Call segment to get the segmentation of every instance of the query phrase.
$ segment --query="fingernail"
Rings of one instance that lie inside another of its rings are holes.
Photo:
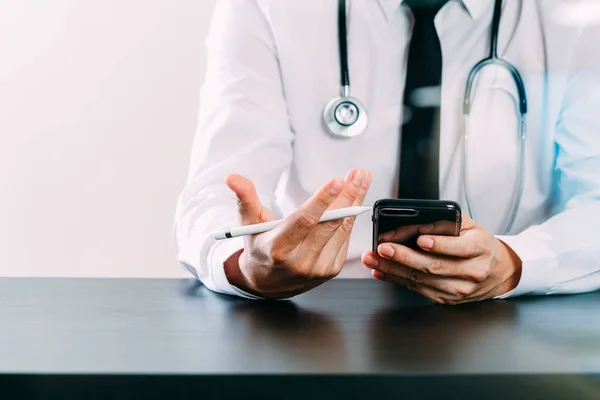
[[[365,177],[362,183],[364,188],[369,188],[370,185],[372,180],[372,175],[368,170],[365,175]]]
[[[369,254],[370,255],[365,256],[363,262],[364,260],[364,263],[367,267],[374,268],[378,267],[379,263],[379,261],[373,256]]]
[[[340,178],[335,178],[331,184],[330,185],[329,190],[330,194],[335,195],[337,195],[342,190],[344,183],[344,181]]]
[[[390,258],[394,256],[394,249],[389,245],[386,244],[382,244],[378,246],[378,253],[382,256],[388,258]]]
[[[353,169],[348,172],[344,179],[345,179],[346,182],[350,182],[353,178],[356,173],[356,170]]]
[[[364,172],[365,171],[358,169],[354,175],[352,182],[355,186],[360,186],[365,176]]]
[[[430,249],[433,247],[434,243],[433,239],[429,238],[431,237],[420,236],[417,241],[420,247],[423,248]]]

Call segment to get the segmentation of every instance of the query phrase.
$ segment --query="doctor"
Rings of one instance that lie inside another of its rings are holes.
[[[585,12],[586,3],[560,0],[354,0],[345,2],[309,0],[218,0],[207,41],[208,65],[188,181],[178,203],[175,231],[180,262],[212,291],[253,298],[286,298],[308,290],[337,275],[348,277],[370,276],[410,288],[440,303],[451,304],[521,295],[584,292],[600,288],[600,49],[597,43],[600,26],[573,18],[577,10]],[[438,198],[459,201],[465,213],[460,237],[443,237],[421,234],[419,252],[391,242],[381,244],[375,253],[370,251],[371,220],[364,217],[320,224],[315,223],[326,209],[373,203],[378,199],[398,196],[406,198]],[[285,223],[271,232],[216,242],[211,233],[236,225],[267,221],[286,215]],[[354,125],[340,125],[327,105],[339,96],[353,102],[336,117],[353,119]],[[472,68],[492,54],[497,59],[471,76]]]

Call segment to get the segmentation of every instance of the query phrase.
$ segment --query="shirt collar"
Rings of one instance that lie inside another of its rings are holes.
[[[468,12],[471,17],[476,20],[483,15],[485,11],[489,6],[492,0],[455,0],[462,3],[462,4]],[[379,0],[380,5],[384,12],[388,21],[393,16],[404,0]]]

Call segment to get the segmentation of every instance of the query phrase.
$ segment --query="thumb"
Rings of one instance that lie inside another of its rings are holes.
[[[235,174],[227,176],[226,181],[227,186],[235,193],[238,199],[239,212],[242,225],[254,224],[256,223],[263,222],[263,214],[264,208],[259,199],[254,185],[250,180],[242,176]]]
[[[469,217],[466,213],[462,213],[461,233],[461,234],[465,231],[471,230],[477,226],[476,222]]]

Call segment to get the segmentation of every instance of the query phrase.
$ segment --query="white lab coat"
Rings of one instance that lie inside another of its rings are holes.
[[[238,224],[236,199],[224,183],[225,175],[237,172],[253,180],[264,205],[285,216],[302,204],[324,181],[358,166],[372,171],[373,182],[365,204],[369,205],[379,198],[393,197],[396,193],[405,70],[412,18],[400,0],[352,0],[349,12],[349,63],[353,95],[366,104],[370,120],[366,133],[351,139],[332,138],[323,127],[322,108],[340,92],[336,15],[337,1],[305,0],[220,0],[216,7],[207,43],[208,66],[205,84],[201,92],[200,114],[187,185],[179,199],[175,229],[179,261],[211,290],[243,296],[249,295],[229,284],[223,270],[223,261],[244,245],[241,238],[215,242],[211,233]],[[522,200],[512,232],[501,237],[523,260],[523,273],[518,287],[507,295],[566,293],[587,291],[600,288],[600,47],[597,43],[600,32],[598,25],[577,26],[560,22],[561,8],[571,2],[558,0],[505,0],[499,43],[500,54],[519,69],[525,81],[529,104],[525,180]],[[498,234],[507,216],[517,173],[517,117],[512,98],[517,98],[513,82],[506,71],[490,68],[477,80],[471,121],[470,186],[479,223]],[[446,4],[435,19],[444,59],[441,115],[440,198],[458,201],[466,211],[461,171],[463,123],[461,106],[468,70],[488,54],[493,0],[454,0]],[[371,247],[371,223],[369,217],[359,217],[352,234],[347,265],[340,275],[346,277],[369,276],[370,271],[360,264],[360,254]]]

